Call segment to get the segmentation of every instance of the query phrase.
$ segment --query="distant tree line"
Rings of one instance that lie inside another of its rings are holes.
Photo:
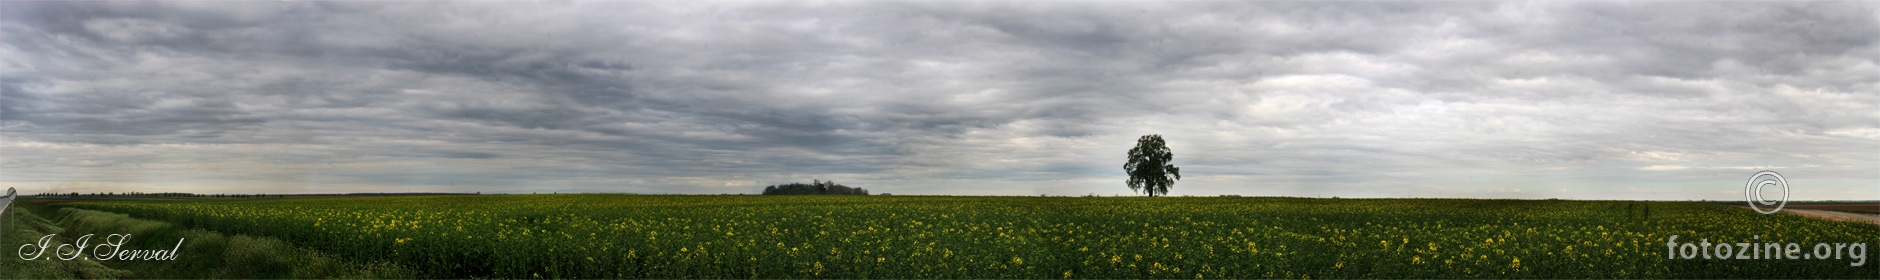
[[[237,199],[254,199],[254,197],[282,197],[282,195],[274,194],[188,194],[188,192],[94,192],[94,194],[79,194],[79,192],[42,192],[38,195],[34,195],[34,197],[237,197]]]
[[[355,193],[331,194],[202,194],[175,192],[148,193],[144,192],[125,192],[121,193],[111,192],[82,193],[78,192],[56,193],[42,192],[35,196],[40,198],[53,197],[84,198],[137,198],[141,197],[190,198],[271,198],[304,197],[347,196],[425,196],[448,195],[480,195],[480,192],[468,193]]]
[[[762,193],[764,195],[869,195],[868,190],[861,188],[856,188],[834,183],[833,181],[825,181],[813,180],[812,184],[795,183],[767,186]]]

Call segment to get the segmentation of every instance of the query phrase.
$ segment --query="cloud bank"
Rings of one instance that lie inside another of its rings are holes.
[[[1503,2],[1469,3],[1405,2],[829,2],[290,2],[5,2],[0,12],[0,184],[31,192],[172,191],[215,193],[308,193],[436,191],[521,192],[755,193],[765,185],[821,179],[896,194],[1027,195],[1125,194],[1124,154],[1140,134],[1164,134],[1185,172],[1171,193],[1367,197],[1476,197],[1638,199],[1740,199],[1747,176],[1765,168],[1784,172],[1799,199],[1880,199],[1880,9],[1868,2]]]

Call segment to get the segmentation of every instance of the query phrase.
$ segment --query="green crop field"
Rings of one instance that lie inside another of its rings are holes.
[[[1765,215],[1713,203],[1679,202],[1429,199],[1337,199],[1204,197],[1103,198],[847,196],[713,196],[580,194],[280,199],[212,199],[67,203],[62,205],[120,213],[220,232],[272,237],[347,258],[395,263],[413,268],[425,277],[581,278],[1481,278],[1880,278],[1880,264],[1851,265],[1855,260],[1748,260],[1670,259],[1669,235],[1679,235],[1678,242],[1825,242],[1875,244],[1880,228],[1870,224],[1824,221],[1783,214]]]

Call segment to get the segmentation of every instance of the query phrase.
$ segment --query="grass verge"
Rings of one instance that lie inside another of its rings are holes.
[[[13,218],[18,225],[7,229],[5,236],[0,236],[6,247],[35,243],[43,236],[56,233],[54,244],[72,244],[74,240],[88,234],[94,235],[89,242],[94,248],[112,234],[129,234],[130,238],[123,244],[123,249],[144,250],[167,250],[178,247],[178,239],[183,241],[173,260],[94,260],[83,257],[65,261],[55,257],[51,249],[35,260],[24,260],[19,256],[5,256],[0,264],[0,277],[13,279],[36,278],[88,279],[127,278],[408,278],[414,274],[409,269],[386,262],[358,262],[343,260],[322,252],[295,246],[274,238],[224,234],[198,229],[186,229],[170,223],[132,218],[124,214],[69,208],[55,208],[22,200],[12,211],[18,211]],[[94,249],[87,249],[86,255],[94,255]],[[53,213],[49,218],[39,213]]]
[[[125,277],[131,273],[125,270],[113,269],[93,260],[81,259],[68,261],[55,258],[41,258],[33,260],[24,260],[16,255],[0,256],[0,278],[11,279],[108,279]],[[22,199],[19,203],[15,203],[4,218],[0,218],[0,244],[6,245],[0,247],[17,248],[13,246],[34,243],[47,234],[58,234],[66,232],[63,228],[27,209],[29,206]],[[69,238],[58,241],[69,243]]]

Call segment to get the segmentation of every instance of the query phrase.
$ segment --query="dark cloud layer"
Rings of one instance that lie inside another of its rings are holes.
[[[1868,2],[830,2],[5,2],[0,10],[0,184],[38,191],[342,192],[397,191],[748,193],[768,184],[828,178],[880,192],[944,194],[1123,194],[1122,153],[1142,134],[1165,134],[1186,172],[1174,194],[1728,199],[1742,195],[1738,185],[1757,169],[1776,169],[1791,177],[1801,199],[1880,198],[1873,185],[1880,176],[1880,10]]]

